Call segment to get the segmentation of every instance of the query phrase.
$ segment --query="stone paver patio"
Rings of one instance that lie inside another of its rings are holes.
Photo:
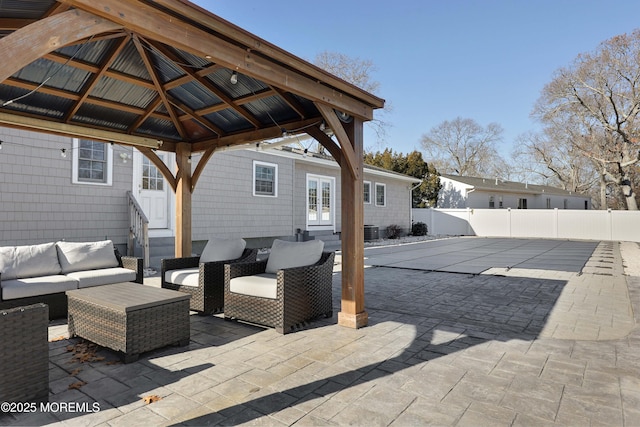
[[[636,322],[640,307],[640,249],[636,243],[592,242],[592,249],[574,258],[578,268],[563,268],[560,262],[551,269],[542,269],[529,258],[513,264],[496,263],[479,274],[465,272],[465,268],[482,260],[468,258],[466,250],[453,251],[462,272],[450,272],[452,262],[435,269],[428,261],[434,245],[445,251],[447,242],[436,241],[386,248],[368,248],[365,275],[369,327],[353,330],[336,325],[341,283],[338,264],[334,281],[334,318],[312,322],[307,328],[282,336],[273,330],[223,320],[221,316],[191,316],[191,342],[188,347],[170,347],[141,355],[140,361],[122,366],[110,350],[100,349],[77,353],[86,347],[75,338],[50,342],[50,402],[99,404],[99,412],[58,411],[11,415],[0,418],[1,425],[144,426],[185,425],[360,425],[365,426],[452,425],[459,426],[502,425],[531,426],[640,425],[640,331]],[[448,239],[450,244],[476,245],[479,252],[502,242],[478,239]],[[66,334],[65,321],[50,326],[50,339]],[[572,256],[567,246],[552,255],[556,261],[562,252]],[[517,258],[518,248],[510,248],[504,253]],[[147,278],[145,284],[157,286],[158,278]],[[149,404],[142,399],[153,396],[160,399]],[[535,256],[543,264],[543,249]],[[439,264],[447,260],[437,255]]]

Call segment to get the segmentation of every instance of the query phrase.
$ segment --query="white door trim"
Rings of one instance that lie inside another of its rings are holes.
[[[335,208],[335,177],[306,173],[305,198],[305,221],[307,230],[329,230],[336,231]],[[310,180],[315,180],[318,184],[318,191],[316,199],[320,208],[322,207],[322,183],[328,183],[330,191],[329,200],[329,220],[322,220],[322,210],[320,209],[317,213],[318,219],[315,221],[309,219],[309,198]]]

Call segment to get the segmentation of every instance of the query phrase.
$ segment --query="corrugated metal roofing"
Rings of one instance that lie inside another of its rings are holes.
[[[322,118],[313,101],[291,92],[287,85],[276,87],[239,72],[236,85],[231,82],[233,70],[216,63],[214,58],[183,51],[167,42],[160,34],[153,40],[153,31],[138,34],[133,25],[129,28],[109,30],[59,48],[25,66],[0,85],[0,100],[7,105],[0,107],[3,111],[60,122],[79,124],[129,135],[152,136],[162,140],[198,142],[203,150],[203,138],[210,138],[209,144],[217,144],[226,136],[235,137],[238,133],[268,130],[269,134],[276,135],[282,128],[295,129],[315,122],[320,123]],[[300,60],[290,55],[274,46],[269,53],[260,52],[260,39],[246,34],[237,29],[224,35],[216,16],[207,14],[196,8],[190,9],[189,3],[170,2],[162,6],[155,2],[145,1],[139,4],[155,9],[158,15],[168,14],[170,22],[182,22],[186,31],[206,31],[215,43],[221,43],[222,56],[229,60],[222,46],[232,45],[247,52],[247,63],[260,56],[277,68],[290,70],[293,76],[305,76],[311,69]],[[51,0],[0,0],[0,16],[8,29],[1,32],[0,38],[11,33],[11,24],[17,30],[33,21],[61,13],[67,13],[74,3]],[[323,87],[329,83],[341,87],[339,80],[327,74],[311,80]],[[347,84],[335,92],[337,99],[345,94],[359,101]],[[109,20],[108,12],[99,19]],[[216,26],[207,22],[217,22]]]

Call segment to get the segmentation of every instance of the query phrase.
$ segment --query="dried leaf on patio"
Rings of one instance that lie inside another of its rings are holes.
[[[158,401],[162,399],[163,398],[157,395],[151,395],[143,397],[143,402],[144,400],[145,404],[150,404]]]
[[[86,383],[82,381],[77,382],[73,383],[68,386],[68,389],[79,389],[83,386],[87,384]]]
[[[75,369],[71,372],[70,373],[69,375],[71,376],[75,376],[83,370],[81,368],[77,368]]]

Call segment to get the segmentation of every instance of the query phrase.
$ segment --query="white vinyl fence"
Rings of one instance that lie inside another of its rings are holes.
[[[491,237],[559,238],[570,239],[623,241],[640,242],[640,211],[601,210],[523,209],[429,209],[412,209],[413,221],[426,223],[429,235],[465,235]]]

